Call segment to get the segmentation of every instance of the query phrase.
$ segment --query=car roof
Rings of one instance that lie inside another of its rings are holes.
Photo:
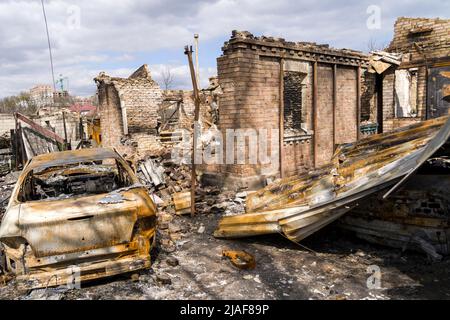
[[[82,149],[65,151],[48,153],[40,155],[34,156],[26,167],[26,172],[37,168],[43,169],[48,167],[64,165],[78,162],[91,161],[95,161],[110,158],[118,159],[120,157],[114,149],[110,148],[90,148],[86,149]]]

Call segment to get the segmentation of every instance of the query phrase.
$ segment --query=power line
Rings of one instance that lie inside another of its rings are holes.
[[[51,69],[53,84],[54,91],[56,91],[55,79],[54,72],[53,60],[51,46],[49,33],[47,20],[44,3],[44,0],[41,0],[42,7],[44,18],[46,30],[47,37],[48,43],[49,53],[50,59]]]

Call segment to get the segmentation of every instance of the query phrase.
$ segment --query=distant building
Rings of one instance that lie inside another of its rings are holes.
[[[79,104],[75,104],[71,106],[70,105],[69,109],[72,113],[73,112],[77,113],[82,116],[87,116],[94,115],[96,112],[97,108],[91,104],[85,104],[83,105]]]
[[[53,97],[54,91],[51,85],[37,85],[34,87],[29,91],[31,99],[38,107],[49,105],[53,103]]]

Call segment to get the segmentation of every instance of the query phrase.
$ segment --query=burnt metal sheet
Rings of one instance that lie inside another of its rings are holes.
[[[389,190],[383,197],[384,198],[388,197],[391,193],[398,189],[411,175],[419,169],[424,163],[428,159],[449,139],[450,135],[450,121],[447,121],[445,124],[432,140],[429,142],[418,159],[416,160],[416,164],[414,168],[407,173],[402,179]]]
[[[247,200],[247,214],[223,217],[215,233],[215,237],[234,238],[273,233],[281,233],[293,241],[299,241],[337,219],[357,205],[360,200],[393,184],[416,168],[422,159],[431,156],[430,152],[443,145],[449,139],[448,128],[450,124],[449,117],[442,117],[397,129],[392,132],[374,135],[356,142],[339,146],[329,164],[313,172],[294,177],[283,179],[249,196]]]

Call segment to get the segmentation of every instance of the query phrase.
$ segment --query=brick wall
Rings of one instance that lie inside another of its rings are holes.
[[[7,133],[8,135],[11,129],[15,129],[15,123],[14,116],[11,114],[0,114],[0,135]]]
[[[253,52],[241,51],[237,51],[228,55],[218,58],[218,72],[219,82],[223,92],[219,100],[220,107],[219,112],[219,128],[225,137],[227,129],[245,129],[249,128],[258,129],[262,128],[271,129],[278,129],[279,99],[279,73],[280,69],[279,62],[273,58],[261,58]],[[253,176],[262,174],[265,168],[259,165],[241,164],[236,164],[232,165],[223,165],[222,172],[229,174],[240,176]],[[246,144],[245,152],[248,156],[248,144]],[[271,173],[275,173],[279,168],[275,168]],[[279,137],[273,137],[275,140]]]
[[[352,142],[357,140],[357,87],[356,83],[357,75],[357,69],[343,66],[337,68],[337,94],[336,117],[336,144]]]
[[[159,148],[155,139],[150,138],[148,139],[143,138],[144,135],[154,136],[157,132],[158,109],[162,102],[163,98],[163,93],[158,84],[152,80],[147,65],[143,65],[128,78],[121,78],[111,77],[103,73],[94,79],[97,84],[98,90],[100,119],[101,123],[102,143],[103,146],[110,146],[129,151],[130,147],[138,151],[148,150],[154,148]],[[125,113],[127,119],[122,119]],[[126,129],[128,132],[125,137]],[[151,141],[156,143],[149,143]]]
[[[383,87],[382,91],[383,101],[382,105],[383,107],[383,119],[388,119],[394,117],[394,93],[395,73],[392,67],[386,71],[383,75],[382,85]],[[383,126],[383,130],[386,131],[384,125]]]
[[[384,132],[388,132],[398,128],[414,124],[423,121],[419,118],[390,118],[392,119],[388,119],[384,120],[383,126]]]
[[[317,73],[318,79],[318,85],[317,118],[318,127],[315,130],[316,147],[318,150],[316,151],[317,157],[316,162],[316,166],[321,166],[329,162],[334,151],[333,138],[333,77],[333,67],[330,65],[323,65],[319,64]],[[338,92],[346,90],[347,83],[342,82],[338,80]],[[337,112],[337,118],[347,119],[347,115],[345,113]],[[349,132],[350,131],[355,128],[348,128]]]
[[[311,168],[312,140],[310,134],[313,128],[312,119],[312,63],[319,61],[318,80],[318,100],[317,107],[318,127],[315,132],[318,146],[317,155],[317,165],[325,164],[331,158],[333,151],[333,122],[332,118],[333,102],[333,82],[332,63],[338,64],[337,81],[338,85],[337,116],[338,120],[336,130],[338,143],[355,141],[357,136],[357,124],[356,69],[358,65],[367,66],[367,56],[354,51],[332,49],[325,45],[318,45],[311,43],[294,43],[270,37],[257,38],[247,32],[233,32],[231,40],[225,43],[223,55],[217,59],[219,82],[223,92],[219,99],[220,107],[220,115],[219,128],[225,137],[226,129],[253,128],[279,129],[280,98],[280,62],[282,57],[285,61],[301,62],[306,64],[307,73],[302,90],[302,121],[304,125],[303,136],[286,140],[286,135],[283,145],[283,158],[284,172],[288,175],[299,173]],[[279,168],[268,168],[260,165],[234,164],[221,166],[221,174],[245,178],[263,175],[268,173],[279,174]],[[284,70],[288,72],[297,70]]]
[[[394,28],[394,36],[387,50],[387,51],[402,53],[402,62],[399,68],[405,68],[417,73],[412,78],[411,94],[412,104],[417,110],[417,119],[405,119],[400,121],[392,120],[395,116],[394,107],[394,71],[390,69],[385,73],[383,83],[383,106],[384,132],[410,123],[426,119],[427,80],[426,75],[426,65],[430,66],[436,63],[445,61],[450,62],[450,19],[407,18],[403,17],[396,20]]]
[[[113,84],[105,84],[98,87],[99,106],[99,110],[102,139],[102,145],[106,147],[116,147],[120,145],[120,139],[124,133],[123,128],[122,116],[119,97],[117,92]]]
[[[361,121],[377,122],[377,106],[376,83],[376,73],[370,73],[363,69],[361,77]]]
[[[448,57],[450,48],[450,19],[407,18],[402,17],[397,19],[394,28],[394,37],[389,46],[388,51],[393,52],[399,52],[407,54],[406,59],[412,62],[424,61],[423,52],[428,60],[443,57]],[[422,48],[422,52],[413,44],[416,43]]]
[[[162,101],[162,91],[159,87],[153,80],[146,78],[142,78],[138,79],[124,79],[114,81],[114,86],[118,93],[123,105],[126,109],[128,124],[128,130],[130,134],[142,132],[155,133],[157,124],[157,114],[158,108]]]
[[[417,73],[417,91],[416,95],[417,101],[416,99],[417,105],[418,115],[421,119],[425,119],[426,115],[426,110],[427,86],[426,67],[419,67]]]
[[[36,117],[30,117],[33,121],[46,128],[46,121],[48,121],[51,127],[54,128],[56,134],[63,138],[65,137],[64,128],[64,124],[62,114],[61,112],[55,114]],[[70,112],[66,112],[65,117],[67,135],[68,141],[75,141],[80,139],[79,134],[79,120],[78,115]]]

